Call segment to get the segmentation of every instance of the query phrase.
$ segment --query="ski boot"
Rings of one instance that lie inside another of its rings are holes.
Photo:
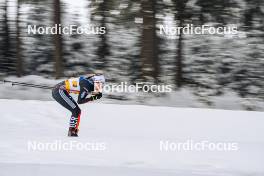
[[[73,127],[70,127],[68,132],[68,136],[71,137],[78,137],[78,129]]]

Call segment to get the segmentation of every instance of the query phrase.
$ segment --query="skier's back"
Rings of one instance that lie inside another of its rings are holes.
[[[78,78],[71,78],[59,83],[53,88],[52,93],[53,98],[59,103],[66,108],[71,111],[72,114],[70,120],[70,125],[68,133],[68,136],[78,136],[79,126],[81,113],[81,109],[79,108],[78,104],[82,104],[99,99],[102,97],[102,92],[103,84],[105,83],[105,79],[103,74],[89,74],[89,75],[77,77]],[[76,104],[76,102],[70,95],[70,93],[78,94],[78,99]],[[90,93],[92,95],[87,98],[87,97]]]

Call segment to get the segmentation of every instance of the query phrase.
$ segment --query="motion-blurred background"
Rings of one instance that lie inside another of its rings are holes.
[[[21,80],[36,83],[47,83],[51,79],[53,84],[64,78],[87,73],[99,69],[105,72],[109,83],[118,83],[126,81],[131,84],[142,81],[153,84],[173,84],[173,93],[107,94],[105,102],[134,103],[169,106],[200,107],[231,109],[258,110],[264,110],[264,0],[146,0],[136,1],[119,0],[0,0],[0,75],[1,79]],[[60,22],[64,26],[74,24],[80,26],[90,24],[106,27],[106,34],[100,35],[27,35],[27,25],[50,26]],[[178,35],[171,37],[159,34],[159,25],[185,26],[186,24],[220,26],[227,26],[234,25],[238,27],[239,34],[235,35]],[[0,98],[47,99],[51,98],[48,91],[43,97],[40,91],[34,93],[25,88],[17,87],[11,88],[6,85],[0,84]]]

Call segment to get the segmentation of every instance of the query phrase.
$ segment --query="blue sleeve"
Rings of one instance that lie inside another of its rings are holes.
[[[85,99],[87,96],[89,92],[89,90],[87,90],[84,86],[84,78],[82,77],[80,77],[79,83],[80,89],[80,93],[79,94],[77,103],[80,104],[81,104],[85,103]]]
[[[80,92],[78,98],[78,104],[80,104],[87,103],[87,102],[96,100],[101,98],[102,97],[102,93],[100,93],[96,95],[94,95],[88,98],[86,98],[88,94],[94,90],[94,86],[92,82],[91,81],[91,80],[81,77],[80,78],[79,84],[80,86]]]

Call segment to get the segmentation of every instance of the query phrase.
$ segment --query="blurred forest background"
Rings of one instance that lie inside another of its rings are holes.
[[[212,98],[222,97],[229,98],[233,96],[239,101],[245,101],[242,108],[248,110],[263,110],[264,92],[264,0],[258,0],[140,0],[131,1],[127,0],[0,0],[0,77],[16,76],[37,75],[50,79],[57,79],[86,73],[97,69],[104,70],[110,83],[128,82],[132,84],[141,81],[158,84],[173,84],[175,92],[179,91],[183,92],[183,96],[194,96],[197,101],[207,107],[216,107]],[[65,26],[73,24],[80,25],[93,24],[97,26],[105,26],[107,32],[103,35],[27,35],[27,25],[50,26],[60,23]],[[182,26],[193,24],[199,26],[205,24],[213,26],[225,26],[234,25],[238,27],[239,35],[187,35],[167,36],[159,34],[159,25],[167,25]],[[173,100],[180,99],[179,94],[149,94],[148,96],[155,97],[157,102],[168,102],[163,105],[173,105]],[[108,99],[128,100],[127,95],[108,95]],[[139,101],[143,102],[147,100],[141,97]],[[188,94],[184,94],[184,90],[188,90]]]

